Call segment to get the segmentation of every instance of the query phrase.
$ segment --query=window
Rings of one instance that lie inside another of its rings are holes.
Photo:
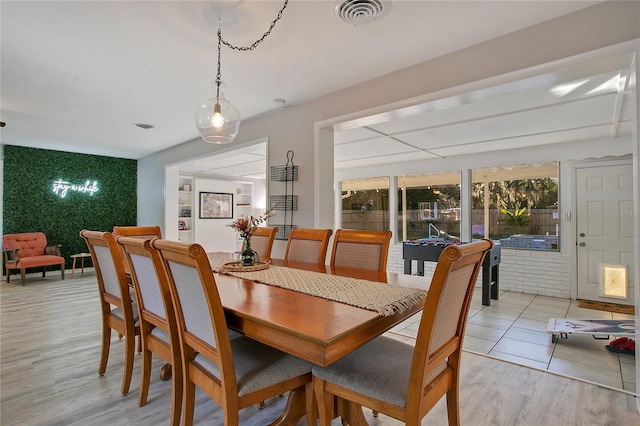
[[[380,178],[361,179],[342,181],[342,228],[348,229],[371,230],[389,230],[389,177],[378,177]]]
[[[541,250],[557,250],[559,229],[558,190],[558,162],[502,167],[496,167],[473,170],[473,201],[472,234],[473,238],[489,238],[501,241],[504,248],[515,248]]]
[[[446,240],[458,240],[460,235],[460,222],[461,218],[460,205],[460,172],[452,172],[399,176],[398,181],[398,231],[397,241],[422,238],[442,238]]]

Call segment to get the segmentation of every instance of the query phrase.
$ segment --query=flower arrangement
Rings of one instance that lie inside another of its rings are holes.
[[[273,209],[269,209],[262,215],[257,217],[251,216],[248,218],[243,216],[235,220],[226,226],[233,228],[235,231],[239,232],[241,237],[247,240],[249,240],[254,232],[260,224],[264,223],[270,217],[274,215]]]

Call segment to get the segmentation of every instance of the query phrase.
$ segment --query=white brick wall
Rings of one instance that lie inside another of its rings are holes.
[[[506,290],[515,292],[548,296],[562,298],[570,298],[570,258],[558,252],[550,252],[508,249],[502,248],[501,253],[501,263],[499,268],[500,278],[500,290]],[[404,273],[404,261],[402,257],[402,244],[392,244],[390,247],[387,268],[389,272]],[[432,277],[436,262],[425,262],[425,276]],[[417,270],[416,261],[413,261],[412,268],[414,274]]]

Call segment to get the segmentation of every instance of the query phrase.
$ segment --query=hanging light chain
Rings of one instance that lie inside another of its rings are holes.
[[[272,30],[275,26],[277,22],[281,19],[283,11],[285,10],[288,5],[289,0],[285,0],[284,4],[278,13],[276,18],[272,21],[268,30],[264,33],[262,37],[249,46],[235,46],[228,42],[222,38],[220,28],[219,28],[218,32],[219,46],[218,48],[220,52],[220,42],[226,46],[233,50],[246,51],[251,51],[255,49],[267,36],[269,36]],[[220,56],[218,54],[218,59]],[[218,67],[219,69],[219,62]],[[219,79],[219,73],[218,76]]]
[[[221,22],[219,19],[219,25],[217,34],[218,38],[218,49],[217,64],[216,87],[216,99],[219,99],[220,95],[221,75],[221,44],[222,40],[221,31]]]

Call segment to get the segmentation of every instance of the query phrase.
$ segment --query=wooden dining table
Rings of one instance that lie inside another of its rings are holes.
[[[326,366],[346,355],[423,309],[424,299],[400,312],[387,316],[381,316],[377,312],[319,297],[214,271],[214,275],[225,312],[228,326],[254,339],[319,366]],[[272,265],[361,279],[426,290],[430,282],[423,277],[408,275],[271,259]],[[304,391],[290,393],[285,412],[272,424],[277,425],[296,425],[305,414],[305,398]],[[230,257],[225,253],[209,253],[209,258]]]

